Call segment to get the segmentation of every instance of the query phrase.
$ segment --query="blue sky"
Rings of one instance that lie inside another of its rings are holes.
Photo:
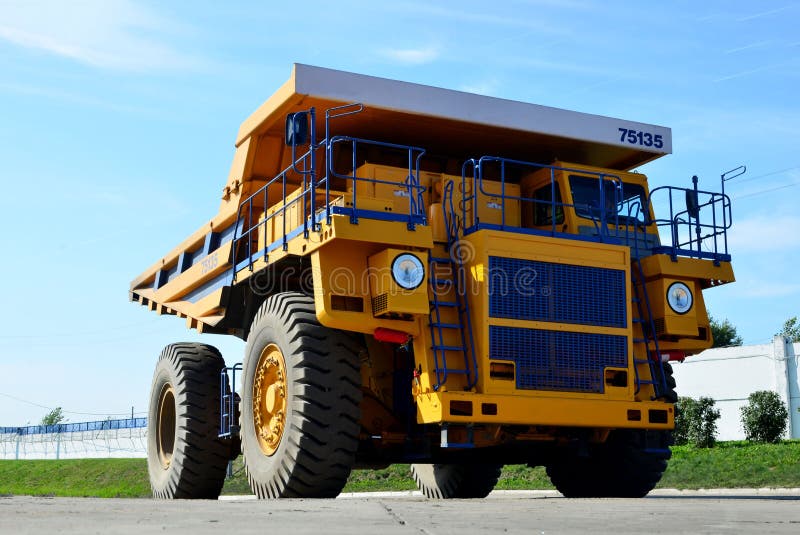
[[[641,2],[577,0],[540,0],[497,2],[305,2],[298,4],[260,2],[0,1],[0,221],[4,230],[0,319],[0,425],[36,424],[49,407],[62,406],[72,422],[146,411],[152,369],[161,348],[172,341],[201,339],[219,347],[230,363],[241,359],[243,342],[186,331],[182,320],[159,316],[127,301],[128,282],[216,213],[239,124],[287,78],[294,61],[662,125],[673,128],[673,154],[643,167],[652,185],[686,185],[694,173],[706,189],[717,189],[720,172],[746,163],[749,174],[729,184],[735,223],[730,240],[738,282],[705,293],[713,315],[733,321],[747,344],[768,341],[788,317],[800,314],[800,283],[795,269],[800,260],[800,107],[797,102],[800,83],[800,3],[788,1]]]

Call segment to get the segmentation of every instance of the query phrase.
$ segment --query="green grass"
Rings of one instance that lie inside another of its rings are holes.
[[[150,490],[145,459],[78,459],[76,460],[0,460],[0,495],[34,495],[90,497],[135,497],[150,496]]]
[[[800,487],[800,439],[774,444],[752,444],[742,441],[718,443],[716,447],[708,449],[700,449],[689,446],[681,446],[673,447],[673,456],[659,486],[663,488],[695,489],[700,488],[727,488]]]
[[[674,447],[672,459],[659,487],[664,488],[694,489],[701,488],[800,487],[800,441],[794,440],[776,444],[751,444],[744,442],[724,442],[711,449],[699,449],[688,446]],[[0,495],[92,496],[97,497],[145,497],[150,495],[145,459],[84,459],[86,460],[0,461]],[[383,470],[354,470],[344,490],[350,492],[414,490],[416,486],[411,478],[408,465],[397,464]],[[523,465],[505,466],[496,488],[504,490],[553,489],[542,467],[530,468]],[[240,457],[234,463],[234,477],[226,481],[222,494],[249,494],[250,490]]]

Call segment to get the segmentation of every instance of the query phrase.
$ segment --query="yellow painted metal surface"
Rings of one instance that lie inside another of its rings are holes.
[[[418,420],[422,423],[493,423],[515,425],[568,426],[573,427],[671,429],[674,425],[674,410],[672,404],[659,402],[637,402],[614,399],[606,399],[552,396],[541,392],[536,396],[481,394],[448,391],[420,394],[415,397],[418,410]],[[472,415],[453,414],[451,408],[454,401],[471,403]],[[650,411],[664,411],[659,414],[666,419],[665,423],[649,422]],[[497,414],[485,414],[486,409]]]

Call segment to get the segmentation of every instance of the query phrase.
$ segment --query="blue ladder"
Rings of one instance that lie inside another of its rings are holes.
[[[632,302],[637,306],[638,316],[632,320],[634,325],[638,325],[641,332],[641,337],[633,337],[634,344],[644,344],[645,350],[645,358],[638,358],[634,349],[633,359],[637,394],[640,392],[642,385],[652,385],[654,392],[653,399],[657,399],[668,394],[669,390],[658,341],[655,323],[647,292],[644,271],[638,254],[633,260],[635,271],[633,278],[633,291]],[[649,371],[650,379],[645,379],[640,376],[638,366],[646,363]],[[655,353],[655,359],[650,356]]]
[[[236,411],[239,400],[239,395],[235,392],[236,384],[236,372],[242,370],[242,363],[238,363],[231,367],[223,367],[220,373],[220,421],[218,438],[229,438],[239,436],[239,426],[236,420]]]
[[[477,384],[478,366],[474,348],[474,341],[468,299],[465,293],[466,277],[458,241],[458,226],[452,200],[453,181],[446,184],[443,194],[443,204],[444,218],[447,230],[447,243],[444,248],[446,256],[429,255],[429,281],[431,294],[429,316],[429,323],[436,379],[433,389],[438,390],[444,385],[451,374],[457,374],[467,376],[465,390],[469,390]],[[464,367],[449,367],[447,355],[458,354]],[[439,293],[444,292],[444,299]]]

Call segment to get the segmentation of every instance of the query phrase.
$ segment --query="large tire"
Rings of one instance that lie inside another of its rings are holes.
[[[499,478],[503,465],[497,464],[411,464],[412,475],[419,489],[426,497],[438,499],[465,498],[485,498],[494,488]]]
[[[242,449],[251,489],[260,498],[307,497],[332,498],[340,493],[352,469],[358,444],[361,393],[359,345],[350,335],[321,326],[317,320],[313,298],[294,292],[273,295],[264,302],[254,318],[247,342],[241,397],[241,425]]]
[[[230,443],[218,438],[220,411],[220,373],[224,365],[224,360],[217,349],[209,345],[194,343],[179,343],[166,346],[158,359],[153,379],[148,417],[148,470],[153,497],[164,499],[216,499],[221,492],[230,455]]]
[[[676,381],[673,374],[673,369],[670,363],[664,363],[663,366],[667,390],[660,400],[675,404],[678,400],[678,395],[676,389]]]
[[[659,483],[670,457],[671,431],[615,430],[610,435],[606,443],[594,446],[586,456],[563,456],[547,465],[547,473],[556,489],[568,498],[607,497],[638,498],[646,495]]]

